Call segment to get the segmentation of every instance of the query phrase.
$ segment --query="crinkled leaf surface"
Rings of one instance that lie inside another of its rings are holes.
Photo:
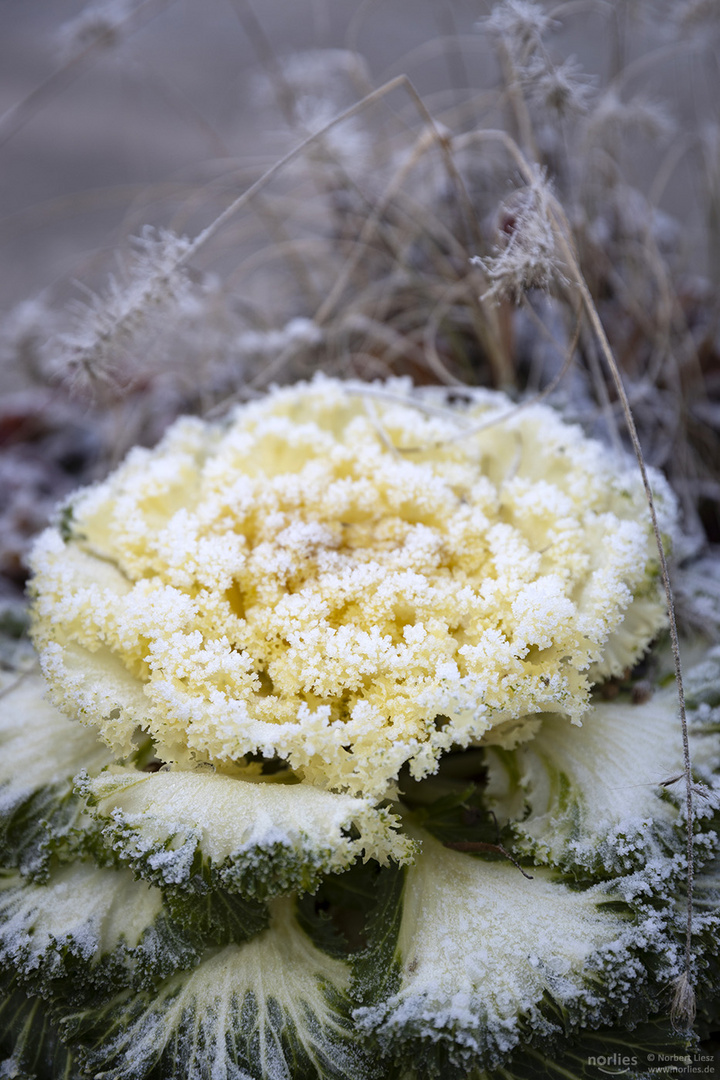
[[[534,860],[598,878],[605,878],[654,865],[659,875],[671,874],[675,853],[683,851],[683,828],[676,801],[661,784],[682,771],[682,751],[678,728],[676,696],[672,691],[658,693],[645,705],[598,703],[581,727],[572,727],[548,714],[534,739],[512,751],[487,748],[488,777],[487,800],[502,821],[513,821],[514,851],[532,856]],[[675,860],[677,873],[683,867]]]
[[[66,1000],[86,1000],[126,985],[143,986],[196,962],[203,947],[202,937],[184,932],[165,910],[161,891],[134,879],[129,871],[100,868],[89,862],[57,867],[46,883],[30,882],[13,872],[0,876],[0,963],[6,970],[16,971],[27,988],[44,996],[62,995]]]
[[[268,922],[268,912],[267,905],[257,900],[249,899],[223,889],[215,889],[205,893],[190,893],[182,890],[164,889],[165,904],[173,919],[193,938],[198,936],[210,943],[221,945],[234,943],[240,944],[265,928]]]
[[[271,927],[242,946],[233,945],[209,951],[193,971],[174,975],[149,993],[133,994],[126,991],[102,1007],[66,1014],[61,1027],[69,1042],[77,1044],[84,1067],[107,1080],[257,1080],[369,1080],[377,1073],[353,1031],[346,991],[349,973],[347,964],[322,952],[303,930],[294,915],[292,900],[274,901]]]
[[[39,675],[29,674],[22,677],[14,675],[7,678],[0,704],[0,859],[3,865],[20,867],[24,873],[42,874],[46,871],[52,851],[73,842],[73,830],[80,824],[83,803],[73,795],[73,776],[82,769],[98,772],[112,760],[110,752],[99,740],[96,731],[71,721],[45,699],[46,685]]]
[[[642,950],[666,979],[676,971],[672,940],[655,917],[632,915],[618,895],[601,885],[584,890],[573,890],[542,868],[528,881],[509,861],[490,861],[448,850],[425,833],[421,857],[406,872],[404,889],[394,889],[394,902],[403,914],[388,910],[381,914],[380,961],[376,968],[377,989],[373,992],[367,957],[363,958],[359,981],[365,1002],[354,1014],[360,1027],[376,1038],[388,1058],[413,1068],[422,1060],[422,1076],[463,1078],[474,1068],[497,1067],[521,1045],[547,1045],[572,1030],[614,1021],[621,1013],[627,1020],[638,1019],[653,1003],[654,990],[638,956]]]
[[[301,890],[313,890],[325,874],[345,871],[361,854],[386,862],[390,856],[404,862],[412,855],[413,843],[396,831],[397,819],[360,798],[324,791],[307,784],[254,782],[203,770],[144,773],[131,769],[113,768],[94,778],[86,778],[79,787],[103,827],[103,834],[116,853],[140,875],[157,884],[200,893],[217,887],[260,898]]]
[[[312,784],[384,799],[405,762],[417,778],[432,773],[442,752],[528,714],[556,710],[578,719],[587,709],[592,663],[605,675],[617,675],[640,656],[666,620],[643,489],[636,471],[544,406],[533,403],[493,424],[511,405],[505,396],[474,391],[470,401],[448,403],[443,390],[415,391],[408,381],[392,381],[367,414],[363,383],[321,378],[281,388],[238,408],[219,425],[185,417],[172,426],[155,449],[135,448],[110,478],[74,496],[72,531],[48,529],[33,550],[34,637],[57,702],[95,722],[118,753],[128,754],[138,725],[153,736],[161,758],[191,767],[198,759],[225,768],[251,752],[280,757]],[[662,529],[674,527],[674,499],[661,476],[652,477]]]

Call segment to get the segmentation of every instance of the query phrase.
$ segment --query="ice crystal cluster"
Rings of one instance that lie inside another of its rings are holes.
[[[0,1013],[1,1076],[123,1080],[453,1080],[500,1075],[517,1080],[554,1067],[564,1076],[590,1076],[579,1063],[621,1038],[643,1067],[645,1052],[686,1045],[664,1022],[668,989],[683,967],[683,820],[672,783],[683,761],[671,690],[659,690],[646,704],[592,699],[592,686],[611,679],[618,688],[664,627],[665,617],[642,487],[633,470],[544,406],[514,407],[502,395],[471,392],[457,399],[401,381],[371,386],[323,379],[273,392],[214,424],[184,418],[154,450],[136,449],[107,480],[74,496],[33,552],[34,636],[44,675],[6,676],[0,713],[0,969],[5,997]],[[697,807],[696,979],[705,1023],[717,1016],[720,862],[717,824],[718,716],[704,689],[719,665],[710,653],[690,705],[696,778],[706,796]],[[674,527],[674,502],[658,475],[653,477],[663,531]]]

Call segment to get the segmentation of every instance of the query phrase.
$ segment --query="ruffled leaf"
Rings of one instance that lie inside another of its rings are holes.
[[[133,879],[129,871],[101,868],[85,862],[56,868],[45,885],[28,881],[16,873],[5,873],[0,879],[0,965],[8,971],[16,971],[28,991],[50,997],[61,995],[65,1001],[87,1001],[127,985],[136,987],[152,985],[154,980],[195,963],[204,945],[199,934],[192,935],[182,930],[165,909],[160,891]]]
[[[415,849],[409,838],[396,832],[397,819],[359,798],[319,790],[309,785],[244,780],[203,770],[144,773],[131,769],[113,768],[93,779],[86,777],[78,786],[101,825],[106,842],[140,876],[159,885],[183,891],[202,893],[218,888],[259,898],[315,889],[324,875],[343,872],[361,855],[384,862],[391,857],[405,862]]]
[[[60,1026],[66,1038],[79,1046],[79,1058],[90,1075],[101,1074],[105,1080],[232,1080],[372,1080],[377,1075],[371,1059],[353,1033],[345,990],[349,974],[347,964],[322,952],[305,933],[294,916],[292,900],[274,901],[271,928],[248,943],[209,951],[193,971],[174,975],[153,991],[135,995],[127,991],[101,1007],[67,1014]]]
[[[4,866],[18,867],[26,874],[46,874],[52,852],[70,849],[69,853],[83,843],[77,829],[81,823],[83,804],[73,793],[73,776],[84,767],[95,772],[106,766],[112,757],[94,731],[71,721],[45,700],[46,685],[40,676],[30,674],[23,677],[14,676],[7,680],[0,710],[0,861]]]
[[[395,935],[381,939],[381,954],[374,981],[365,956],[358,984],[364,1003],[354,1012],[359,1028],[374,1038],[389,1061],[419,1071],[420,1076],[459,1080],[477,1069],[497,1068],[522,1046],[550,1049],[571,1032],[618,1020],[633,1023],[655,1009],[662,982],[678,972],[675,941],[656,914],[635,915],[617,893],[604,886],[574,891],[541,868],[529,881],[508,860],[488,861],[446,849],[425,833],[422,856],[406,872],[404,892],[395,891],[392,909],[381,917],[386,927],[399,927]]]
[[[683,873],[684,827],[678,811],[678,800],[665,785],[667,780],[682,774],[682,751],[674,690],[656,694],[644,705],[598,703],[581,727],[571,727],[556,716],[545,715],[541,729],[534,739],[512,751],[487,748],[488,780],[486,799],[502,822],[512,822],[515,852],[573,873],[599,879],[645,869],[653,878],[655,888]]]
[[[444,390],[395,381],[373,391],[377,415],[369,416],[363,400],[367,384],[322,378],[272,390],[265,398],[239,407],[219,425],[181,418],[153,450],[136,448],[106,480],[73,496],[72,530],[48,529],[32,550],[34,633],[44,671],[62,707],[97,724],[118,754],[128,754],[138,725],[154,738],[160,759],[190,767],[200,759],[224,769],[249,754],[283,758],[307,782],[380,800],[391,796],[399,771],[407,762],[417,778],[431,774],[443,752],[482,738],[493,728],[541,711],[558,711],[578,720],[587,710],[590,682],[633,663],[667,622],[644,492],[638,473],[543,405],[528,403],[517,413],[506,396],[474,390],[469,400],[450,402]],[[661,475],[651,476],[662,531],[673,531],[675,502]]]

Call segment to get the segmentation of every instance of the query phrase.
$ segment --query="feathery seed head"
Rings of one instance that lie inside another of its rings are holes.
[[[515,59],[524,62],[538,47],[543,36],[552,25],[552,21],[541,5],[527,0],[504,0],[496,5],[488,17],[478,21],[478,27],[486,30],[500,37]]]
[[[138,5],[137,0],[97,0],[86,5],[77,16],[61,25],[58,32],[58,41],[62,55],[68,60],[94,46],[111,48],[117,45],[122,35],[121,28],[123,23]]]
[[[167,230],[154,230],[148,226],[133,242],[133,254],[121,265],[118,277],[111,277],[106,296],[91,294],[90,302],[77,305],[74,329],[60,336],[57,343],[59,348],[58,368],[76,381],[89,383],[112,382],[117,359],[141,327],[146,327],[155,315],[178,303],[189,293],[190,282],[182,263],[190,248],[190,241]]]
[[[499,299],[505,297],[519,299],[527,289],[536,288],[548,290],[554,285],[565,282],[563,266],[558,253],[555,233],[556,225],[551,216],[548,183],[539,170],[532,184],[515,191],[502,205],[498,216],[496,253],[489,257],[475,257],[471,261],[482,268],[491,285],[484,296]]]

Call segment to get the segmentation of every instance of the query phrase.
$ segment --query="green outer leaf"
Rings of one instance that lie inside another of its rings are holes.
[[[254,900],[249,900],[225,890],[214,890],[204,894],[185,893],[178,890],[165,889],[164,894],[167,907],[174,921],[185,928],[190,934],[217,945],[240,944],[266,928],[269,918],[267,905]]]
[[[56,856],[67,862],[85,849],[90,838],[84,830],[88,822],[83,813],[83,804],[73,792],[72,776],[64,782],[45,787],[14,799],[9,783],[0,788],[0,861],[5,866],[18,868],[23,874],[42,880],[47,876],[52,857]]]
[[[39,675],[30,675],[8,679],[0,705],[0,864],[18,868],[24,873],[41,877],[46,874],[53,853],[67,859],[83,848],[85,840],[82,834],[82,803],[73,793],[73,777],[81,769],[100,770],[112,759],[109,750],[99,742],[96,732],[68,719],[45,700],[45,682]]]
[[[10,1077],[14,1080],[81,1080],[73,1055],[61,1040],[44,1003],[39,998],[28,998],[17,986],[14,979],[0,978],[0,1077]]]
[[[584,1032],[564,1044],[562,1051],[551,1055],[545,1055],[536,1050],[524,1050],[514,1056],[506,1068],[473,1074],[467,1080],[605,1080],[613,1076],[621,1076],[631,1080],[648,1080],[682,1074],[688,1064],[694,1060],[701,1065],[696,1042],[674,1031],[668,1019],[661,1015],[632,1029],[610,1028]]]
[[[695,955],[697,972],[698,1010],[697,1028],[704,1037],[720,1028],[720,852],[712,862],[696,874],[694,882],[694,915],[693,922]],[[678,898],[678,928],[681,933],[684,929],[684,898]]]
[[[102,828],[102,834],[108,846],[140,876],[160,886],[197,893],[219,888],[260,899],[300,891],[314,891],[326,874],[343,872],[362,854],[386,861],[391,856],[410,859],[415,847],[408,837],[396,832],[397,820],[384,809],[379,809],[360,799],[317,789],[310,785],[250,781],[208,771],[164,771],[150,774],[116,766],[95,778],[83,777],[77,786]]]
[[[704,704],[711,706],[720,706],[720,646],[716,645],[708,651],[702,660],[685,673],[684,679],[687,707],[692,709]]]
[[[362,1006],[376,1005],[396,993],[400,986],[402,960],[399,948],[399,941],[407,876],[406,868],[390,868],[382,871],[377,883],[376,903],[368,921],[368,947],[353,959],[352,997]]]
[[[682,772],[681,749],[677,734],[677,712],[675,691],[658,692],[644,705],[609,703],[595,705],[580,728],[571,726],[561,717],[545,715],[541,730],[532,741],[512,751],[487,748],[488,778],[487,801],[503,823],[510,821],[514,854],[531,857],[536,863],[555,866],[586,880],[606,880],[652,865],[657,872],[653,887],[659,887],[662,876],[669,887],[684,873],[682,862],[676,856],[684,850],[684,829],[676,798],[661,782]]]
[[[422,856],[407,871],[403,898],[397,885],[376,915],[376,929],[370,954],[358,960],[354,994],[362,1002],[354,1014],[359,1027],[376,1038],[383,1053],[396,1064],[419,1071],[422,1076],[459,1080],[475,1069],[499,1067],[522,1045],[547,1049],[581,1028],[622,1020],[631,1025],[657,1008],[658,997],[679,969],[674,931],[655,913],[633,915],[621,895],[602,885],[573,891],[542,868],[529,881],[508,861],[490,861],[448,850],[424,834]]]
[[[101,1007],[66,1013],[60,1026],[65,1038],[77,1048],[84,1068],[106,1080],[280,1080],[367,1080],[379,1075],[353,1032],[346,990],[349,974],[346,963],[323,954],[303,931],[294,916],[292,900],[273,901],[271,927],[248,943],[209,951],[193,971],[174,975],[152,991],[135,995],[127,991]]]
[[[10,972],[15,971],[28,991],[46,997],[61,996],[68,1002],[85,1002],[129,984],[135,987],[152,986],[155,980],[196,962],[204,944],[200,934],[190,935],[172,920],[163,906],[162,893],[144,883],[134,881],[128,870],[112,870],[81,863],[55,869],[47,884],[30,883],[17,874],[7,873],[0,879],[0,965]]]

